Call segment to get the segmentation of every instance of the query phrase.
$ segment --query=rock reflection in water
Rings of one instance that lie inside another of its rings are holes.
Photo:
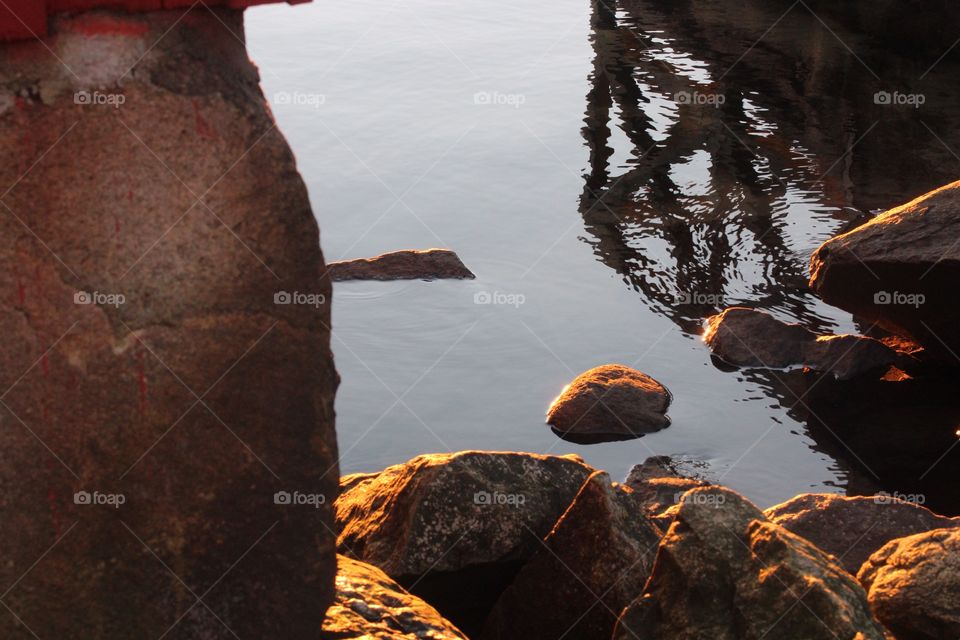
[[[579,204],[588,242],[597,256],[653,307],[690,335],[700,334],[703,318],[735,303],[770,310],[819,332],[831,332],[839,315],[813,296],[806,285],[809,254],[820,242],[867,219],[865,212],[888,208],[955,179],[960,160],[951,149],[960,149],[960,112],[956,84],[958,56],[942,56],[956,38],[944,29],[925,31],[921,39],[908,16],[899,16],[910,33],[898,34],[897,3],[882,2],[883,25],[842,9],[784,3],[665,2],[661,0],[593,0],[591,34],[594,55],[583,134],[591,155]],[[804,375],[767,372],[748,376],[806,426],[819,449],[859,470],[869,481],[851,481],[848,491],[920,489],[945,499],[956,485],[943,471],[951,466],[944,459],[927,471],[955,442],[960,409],[940,379],[846,385],[830,381],[812,383]],[[891,104],[886,95],[922,96],[923,104]],[[925,46],[890,47],[898,35]],[[955,12],[944,8],[946,20],[956,22]],[[956,506],[940,502],[940,509],[957,512]],[[858,33],[850,25],[868,25]]]

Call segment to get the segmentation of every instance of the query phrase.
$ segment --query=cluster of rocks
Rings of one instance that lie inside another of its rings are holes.
[[[848,379],[873,373],[883,375],[892,366],[904,371],[916,366],[919,359],[957,366],[960,341],[955,329],[960,319],[960,306],[956,301],[954,283],[960,269],[960,245],[955,240],[960,230],[960,181],[946,185],[878,216],[864,224],[823,243],[812,255],[809,288],[827,303],[851,312],[854,316],[890,334],[882,341],[860,335],[818,335],[801,326],[782,322],[763,312],[744,308],[730,308],[709,319],[704,339],[719,360],[740,367],[782,368],[796,365],[832,374],[838,379]]]
[[[922,506],[884,496],[847,498],[828,494],[807,494],[763,511],[730,489],[698,479],[676,477],[665,461],[656,458],[633,470],[629,483],[619,484],[577,457],[471,451],[421,456],[378,473],[345,476],[335,507],[341,560],[340,596],[327,621],[328,637],[423,638],[637,640],[777,638],[956,638],[960,630],[958,551],[960,546],[960,520],[938,516]]]

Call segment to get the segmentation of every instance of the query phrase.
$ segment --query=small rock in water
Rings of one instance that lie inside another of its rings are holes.
[[[567,440],[584,444],[637,438],[669,426],[670,418],[665,414],[673,397],[664,386],[646,374],[622,365],[610,364],[593,368],[575,378],[552,403],[547,412],[547,422],[558,436]]]
[[[455,252],[444,249],[428,249],[424,250],[404,250],[387,253],[371,258],[365,258],[328,263],[327,269],[332,281],[365,280],[375,280],[380,281],[422,279],[426,280],[443,279],[474,279],[475,275],[465,266]]]
[[[870,605],[875,615],[898,639],[954,639],[960,636],[960,529],[939,529],[891,541],[871,556],[859,571],[857,578],[867,591]]]
[[[728,364],[741,367],[781,368],[798,365],[803,365],[818,371],[829,372],[839,379],[848,379],[873,371],[882,371],[907,358],[879,341],[868,337],[850,334],[836,335],[819,335],[798,324],[784,323],[765,312],[743,307],[732,307],[708,319],[704,340],[716,357]]]

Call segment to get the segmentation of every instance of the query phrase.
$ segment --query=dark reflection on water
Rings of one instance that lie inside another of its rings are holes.
[[[777,3],[668,2],[652,0],[593,0],[590,32],[594,55],[583,134],[591,154],[579,208],[593,253],[656,311],[690,334],[699,334],[703,318],[733,303],[767,309],[821,332],[833,330],[842,314],[823,306],[806,288],[809,253],[822,241],[869,218],[868,212],[893,206],[959,177],[960,102],[956,99],[960,54],[942,56],[958,34],[931,34],[920,48],[891,47],[891,38],[897,37],[896,13],[887,18],[886,33],[859,33],[850,28],[864,18],[837,13],[824,17],[802,4]],[[926,491],[942,510],[957,512],[956,482],[945,472],[952,464],[960,407],[951,396],[943,374],[897,387],[895,383],[843,385],[793,374],[758,373],[747,377],[807,427],[816,449],[863,473],[865,482],[849,481],[851,494],[875,489]],[[877,406],[876,393],[887,398]]]

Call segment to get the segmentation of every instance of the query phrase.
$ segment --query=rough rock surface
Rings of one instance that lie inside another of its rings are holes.
[[[470,636],[521,564],[542,546],[542,540],[569,505],[593,470],[576,456],[545,456],[533,454],[467,451],[450,454],[424,455],[355,482],[349,475],[343,482],[348,488],[336,502],[337,523],[340,529],[339,546],[341,553],[375,565],[433,605]]]
[[[515,638],[554,640],[561,638],[589,640],[610,637],[619,614],[641,591],[650,571],[661,533],[647,520],[642,501],[630,489],[611,482],[607,473],[599,471],[590,476],[570,506],[545,539],[543,548],[538,549],[524,565],[511,585],[501,596],[488,618],[482,636],[485,640],[511,640]]]
[[[352,640],[356,639],[397,640],[415,638],[419,640],[466,640],[466,636],[428,604],[405,590],[376,567],[342,556],[338,556],[337,590],[335,603],[328,609],[320,640]]]
[[[572,441],[593,442],[635,438],[668,427],[671,422],[666,413],[673,397],[663,385],[644,373],[622,365],[610,364],[593,368],[577,376],[552,403],[547,412],[547,421],[558,435]]]
[[[712,484],[699,474],[695,467],[691,468],[697,462],[665,456],[654,456],[632,467],[624,484],[634,490],[635,495],[642,501],[647,514],[658,527],[665,531],[672,522],[674,514],[667,511],[680,502],[685,491]]]
[[[870,555],[891,540],[935,529],[960,526],[960,519],[940,516],[921,506],[887,495],[863,497],[846,497],[833,494],[802,494],[786,502],[767,509],[764,513],[771,521],[808,540],[824,551],[835,556],[842,566],[855,575]]]
[[[362,280],[398,280],[421,279],[427,280],[442,279],[474,279],[475,275],[468,269],[453,251],[442,249],[429,249],[425,250],[404,250],[383,254],[375,257],[334,262],[327,266],[331,279],[335,281]]]
[[[614,640],[696,640],[707,638],[718,640],[758,640],[762,638],[856,638],[862,640],[885,638],[883,630],[870,613],[865,593],[851,576],[815,546],[767,520],[756,507],[734,492],[721,487],[696,488],[684,495],[675,520],[661,542],[651,576],[642,595],[624,610],[614,634]]]
[[[960,334],[955,330],[960,322],[960,307],[956,303],[956,283],[960,273],[960,243],[955,242],[960,235],[960,181],[943,186],[882,214],[856,229],[831,239],[819,247],[811,259],[811,288],[826,302],[877,323],[889,331],[912,339],[934,352],[939,352],[957,364],[949,352],[960,353]]]
[[[0,46],[0,338],[0,535],[5,543],[0,579],[5,588],[1,638],[157,638],[169,630],[168,638],[315,638],[334,591],[335,553],[331,504],[338,476],[333,407],[336,378],[329,349],[328,305],[274,305],[277,290],[297,290],[329,297],[316,223],[293,157],[269,112],[244,46],[242,13],[201,7],[194,10],[137,14],[98,12],[56,17],[49,39]],[[275,504],[274,493],[331,497],[327,504]]]
[[[716,357],[729,364],[740,367],[780,368],[802,365],[818,371],[829,372],[840,379],[848,379],[873,371],[883,373],[890,365],[904,360],[903,356],[878,340],[863,336],[849,334],[835,335],[819,335],[797,324],[782,322],[765,312],[743,307],[732,307],[708,319],[704,340]]]
[[[960,637],[960,544],[960,529],[940,529],[891,541],[870,557],[856,576],[868,593],[869,602],[877,618],[900,640],[941,639],[946,640]]]

